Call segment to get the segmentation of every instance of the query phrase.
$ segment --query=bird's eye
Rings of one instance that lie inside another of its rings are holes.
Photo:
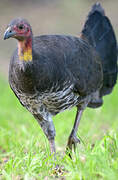
[[[22,24],[17,27],[21,30],[24,28],[24,25]]]

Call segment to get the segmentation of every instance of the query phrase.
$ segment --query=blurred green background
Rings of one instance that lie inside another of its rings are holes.
[[[13,51],[16,47],[16,41],[11,39],[7,41],[3,41],[3,35],[6,27],[9,22],[13,19],[17,17],[22,17],[27,19],[31,24],[33,29],[34,35],[47,34],[70,34],[77,35],[80,33],[86,17],[92,5],[93,4],[98,1],[94,0],[0,0],[0,74],[4,76],[5,77],[7,77],[8,73],[8,66],[11,55]],[[117,27],[118,23],[117,14],[118,16],[118,1],[116,0],[99,0],[99,1],[105,9],[106,13],[110,19],[117,35],[118,33]]]

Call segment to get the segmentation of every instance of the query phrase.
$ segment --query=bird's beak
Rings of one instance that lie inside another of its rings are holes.
[[[9,27],[8,27],[4,34],[4,40],[8,39],[9,38],[14,36],[15,34],[16,36],[16,32],[11,29],[13,28]]]

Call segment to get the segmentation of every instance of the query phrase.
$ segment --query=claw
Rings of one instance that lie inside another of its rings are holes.
[[[70,157],[72,158],[71,153],[72,155],[72,146],[74,146],[74,152],[76,149],[77,143],[80,143],[79,137],[78,139],[77,136],[73,135],[74,136],[70,136],[68,140],[67,147],[66,149]]]

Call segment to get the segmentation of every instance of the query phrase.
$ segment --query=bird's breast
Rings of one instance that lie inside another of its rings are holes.
[[[62,90],[58,90],[58,89],[61,89],[57,87],[57,91],[53,91],[54,88],[50,89],[50,91],[44,92],[43,93],[35,92],[35,94],[31,95],[27,95],[22,93],[16,92],[21,103],[33,114],[41,114],[44,119],[48,119],[49,115],[53,116],[54,115],[67,109],[69,109],[78,104],[78,101],[79,95],[74,93],[73,90],[73,85],[69,86],[65,86]],[[56,90],[56,87],[55,88]]]

